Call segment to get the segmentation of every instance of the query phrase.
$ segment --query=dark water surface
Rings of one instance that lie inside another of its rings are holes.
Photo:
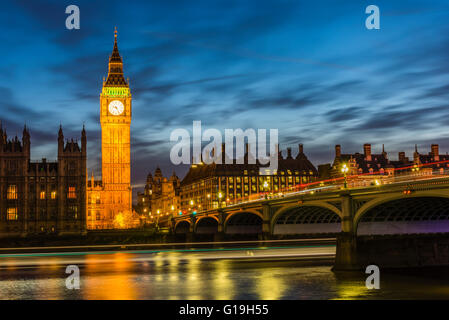
[[[408,272],[381,272],[381,290],[368,290],[365,286],[366,275],[362,273],[336,274],[331,271],[331,259],[307,258],[302,257],[292,260],[274,257],[263,260],[252,260],[254,253],[247,251],[248,259],[207,259],[200,255],[171,252],[153,254],[139,253],[81,254],[75,255],[10,258],[0,257],[0,299],[449,299],[449,278],[445,269]],[[76,264],[80,267],[81,285],[80,290],[68,290],[64,282],[67,276],[65,269],[68,264]]]

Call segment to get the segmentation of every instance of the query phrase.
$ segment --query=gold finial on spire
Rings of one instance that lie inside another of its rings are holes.
[[[117,38],[117,34],[118,32],[117,31],[117,27],[115,27],[114,33],[114,37]]]

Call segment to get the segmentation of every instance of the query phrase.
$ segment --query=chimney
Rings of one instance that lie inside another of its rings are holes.
[[[299,144],[298,150],[299,152],[299,154],[303,154],[303,144]]]
[[[224,143],[221,144],[222,156],[222,164],[233,164],[233,160],[228,157],[226,153],[226,144]],[[231,155],[233,152],[233,150],[231,150]]]
[[[365,158],[367,161],[371,161],[372,160],[371,157],[371,145],[369,144],[364,144],[364,152]]]
[[[254,164],[256,163],[257,153],[257,149],[255,144],[246,143],[246,155],[245,153],[246,158],[246,163],[249,164]]]
[[[276,147],[278,151],[278,159],[279,159],[283,160],[284,159],[282,154],[282,150],[279,148],[279,144],[278,143]]]
[[[431,147],[431,151],[434,161],[439,161],[439,145],[437,144],[432,144]]]
[[[335,145],[335,156],[336,158],[340,158],[341,156],[341,146],[339,145]]]
[[[399,151],[398,156],[399,161],[405,163],[406,161],[404,160],[406,160],[405,156],[405,152],[400,152]]]
[[[289,146],[289,148],[287,148],[287,152],[288,156],[287,154],[287,159],[292,159],[292,150]]]

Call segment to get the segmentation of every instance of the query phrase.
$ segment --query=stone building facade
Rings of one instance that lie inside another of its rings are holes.
[[[180,180],[174,171],[170,178],[164,177],[160,168],[158,167],[155,171],[154,176],[150,173],[148,174],[145,188],[143,193],[138,193],[137,209],[140,214],[145,217],[147,222],[163,225],[167,223],[173,217],[177,215],[180,210]]]
[[[48,161],[44,159],[40,161],[31,161],[30,156],[31,137],[29,131],[25,126],[21,142],[17,137],[8,140],[6,132],[0,128],[0,237],[12,237],[45,234],[84,234],[86,230],[86,164],[87,148],[86,133],[83,127],[81,135],[81,146],[75,140],[65,141],[61,126],[58,135],[58,156],[57,161]]]
[[[260,175],[261,164],[248,164],[248,145],[244,158],[244,164],[225,164],[225,158],[224,146],[222,146],[222,153],[223,159],[222,164],[192,164],[187,174],[181,183],[180,199],[181,201],[181,212],[178,214],[190,214],[196,211],[208,210],[216,208],[240,201],[259,198],[263,193],[281,193],[302,184],[306,184],[315,181],[318,176],[318,172],[314,165],[309,161],[303,150],[303,145],[300,144],[296,156],[293,156],[291,147],[287,149],[287,154],[284,158],[282,151],[279,151],[278,160],[278,170],[267,175]]]

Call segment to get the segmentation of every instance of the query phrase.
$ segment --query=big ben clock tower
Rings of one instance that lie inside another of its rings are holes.
[[[117,30],[115,30],[113,51],[109,59],[109,66],[107,79],[103,82],[103,86],[100,98],[100,114],[102,146],[102,183],[103,191],[101,197],[104,211],[103,215],[105,220],[115,220],[118,214],[132,213],[132,196],[130,168],[130,129],[132,110],[132,99],[128,82],[124,77],[123,70],[123,62],[118,50],[117,41]]]

